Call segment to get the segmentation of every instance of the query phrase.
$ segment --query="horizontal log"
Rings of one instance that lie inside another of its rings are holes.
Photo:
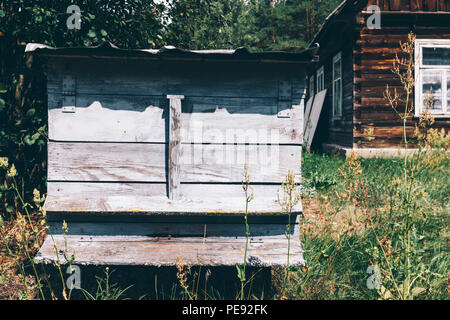
[[[366,129],[373,129],[373,133],[369,136],[376,137],[380,137],[382,138],[387,137],[402,136],[403,134],[403,127],[400,126],[396,127],[377,127],[367,126],[363,125],[365,126],[361,126],[360,130],[355,130],[354,133],[354,137],[367,137],[363,130]],[[412,136],[414,132],[414,128],[409,127],[405,129],[408,136]]]

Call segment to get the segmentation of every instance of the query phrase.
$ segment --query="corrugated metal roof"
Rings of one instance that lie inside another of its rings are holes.
[[[98,46],[84,47],[66,47],[58,48],[36,43],[28,43],[24,52],[35,53],[45,56],[80,57],[115,58],[140,58],[182,60],[221,60],[273,62],[308,63],[314,61],[317,48],[312,47],[300,52],[295,53],[279,51],[263,52],[251,52],[247,49],[243,47],[231,50],[187,50],[178,48],[171,46],[166,46],[160,49],[122,49],[109,42],[104,42]]]

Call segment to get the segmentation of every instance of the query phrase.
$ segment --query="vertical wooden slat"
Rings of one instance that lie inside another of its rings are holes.
[[[436,7],[437,5],[436,0],[425,0],[424,3],[424,9],[425,11],[429,11],[433,12],[436,11]]]
[[[169,147],[168,152],[168,193],[169,199],[174,200],[179,199],[180,187],[180,174],[179,163],[181,144],[180,126],[181,122],[181,101],[185,97],[182,95],[167,95],[167,97],[170,101],[169,106],[169,139],[168,143]]]
[[[62,78],[62,107],[63,112],[75,112],[76,104],[76,80],[74,76],[70,75],[64,75]]]
[[[419,11],[423,9],[423,0],[411,0],[411,11]]]
[[[402,0],[391,0],[390,5],[390,9],[393,11],[398,11],[402,9],[407,9],[403,6],[402,5]]]

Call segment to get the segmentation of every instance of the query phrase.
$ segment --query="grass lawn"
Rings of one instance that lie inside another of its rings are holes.
[[[449,239],[450,158],[445,153],[437,158],[429,157],[408,161],[408,168],[413,167],[403,181],[404,158],[345,159],[324,154],[305,153],[302,168],[303,176],[302,187],[304,214],[301,227],[301,238],[307,267],[293,271],[289,284],[279,282],[280,291],[288,298],[308,299],[448,299]]]

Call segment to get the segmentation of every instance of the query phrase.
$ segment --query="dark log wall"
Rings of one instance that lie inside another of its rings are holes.
[[[396,53],[400,55],[400,41],[406,42],[410,31],[416,34],[418,39],[450,39],[450,13],[439,14],[435,13],[389,13],[381,15],[381,29],[368,29],[362,19],[356,30],[356,40],[354,50],[355,63],[354,86],[355,95],[354,108],[354,147],[375,147],[379,148],[388,147],[397,147],[401,144],[402,134],[402,123],[399,117],[389,105],[383,95],[387,83],[390,87],[401,89],[401,84],[391,70]],[[409,10],[426,10],[430,11],[450,9],[450,1],[409,1],[370,1],[381,6],[385,10]],[[450,129],[450,118],[440,118],[436,120],[435,127]],[[407,134],[412,138],[417,119],[411,117],[408,121]],[[373,128],[373,140],[364,135],[364,129]],[[397,3],[403,3],[406,7],[399,7]]]
[[[446,0],[369,0],[368,5],[374,4],[380,7],[381,10],[386,11],[427,11],[431,12],[436,11],[450,11],[450,1]]]

